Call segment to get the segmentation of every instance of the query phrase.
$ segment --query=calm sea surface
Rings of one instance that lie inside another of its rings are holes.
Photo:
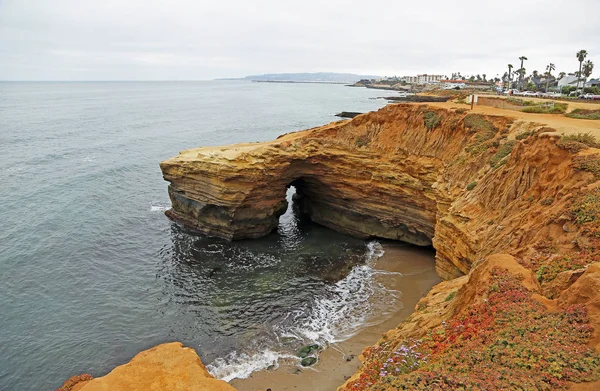
[[[0,390],[53,390],[69,377],[83,372],[101,376],[140,351],[166,341],[180,341],[197,350],[214,375],[228,380],[291,358],[294,349],[313,341],[324,344],[345,339],[367,322],[372,311],[383,311],[395,302],[395,296],[375,284],[369,263],[381,250],[376,242],[368,243],[299,221],[291,208],[283,217],[278,231],[263,239],[230,243],[193,234],[166,219],[163,212],[170,204],[158,162],[191,147],[268,140],[284,133],[335,121],[335,112],[375,110],[386,102],[372,99],[383,92],[335,85],[254,83],[234,81],[211,82],[53,83],[0,83]]]

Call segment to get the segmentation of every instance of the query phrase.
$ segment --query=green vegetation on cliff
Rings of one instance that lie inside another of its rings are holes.
[[[593,329],[590,325],[586,308],[580,305],[574,305],[557,312],[547,311],[522,284],[520,278],[496,266],[492,271],[490,283],[486,297],[432,331],[422,340],[404,340],[399,344],[389,341],[365,351],[365,367],[359,379],[347,384],[346,391],[376,390],[549,390],[566,388],[568,382],[594,381],[600,378],[600,355],[586,344],[591,338]]]

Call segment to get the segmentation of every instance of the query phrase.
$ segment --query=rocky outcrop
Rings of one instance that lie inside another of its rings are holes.
[[[295,186],[301,210],[317,223],[362,238],[374,237],[400,240],[419,245],[434,245],[436,252],[438,273],[447,280],[468,273],[473,263],[495,253],[506,252],[527,260],[535,258],[541,245],[551,237],[555,248],[569,252],[579,236],[577,229],[564,232],[564,221],[558,221],[572,196],[593,181],[593,175],[574,166],[571,152],[558,146],[559,137],[534,124],[514,123],[508,118],[465,114],[418,105],[390,105],[376,112],[302,132],[289,134],[267,143],[242,144],[224,147],[191,149],[161,163],[164,178],[168,181],[172,207],[167,213],[172,218],[205,234],[230,239],[254,238],[268,234],[278,225],[278,218],[286,209],[286,187]],[[517,132],[531,136],[517,141],[513,136]]]
[[[174,391],[234,391],[235,389],[225,382],[214,378],[210,375],[193,349],[184,347],[181,343],[166,343],[142,352],[138,354],[128,363],[118,367],[105,376],[89,380],[84,379],[76,384],[69,384],[69,390],[78,391],[161,391],[165,390]],[[63,390],[67,389],[64,385]]]

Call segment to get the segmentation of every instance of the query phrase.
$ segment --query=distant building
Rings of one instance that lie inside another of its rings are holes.
[[[567,86],[575,86],[577,85],[578,77],[574,74],[568,74],[559,80],[557,86],[560,88]]]
[[[489,82],[470,82],[466,81],[465,83],[466,87],[464,87],[470,89],[485,90],[491,90],[494,84]]]
[[[436,84],[446,77],[442,75],[435,75],[421,74],[416,76],[406,76],[400,79],[408,84],[422,84],[420,85],[429,84]]]
[[[440,80],[440,85],[442,89],[448,89],[446,90],[452,89],[456,89],[457,87],[461,89],[465,88],[466,84],[464,80]]]
[[[584,85],[587,87],[600,87],[600,79],[591,79]]]

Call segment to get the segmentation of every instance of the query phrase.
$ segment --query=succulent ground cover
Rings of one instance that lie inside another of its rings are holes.
[[[472,305],[429,333],[427,337],[420,340],[406,340],[398,344],[389,340],[366,351],[365,368],[360,378],[347,385],[346,391],[407,389],[414,390],[546,390],[566,388],[568,381],[574,382],[591,381],[600,378],[600,355],[586,345],[592,333],[585,307],[577,305],[555,312],[547,311],[521,283],[520,279],[505,269],[494,267],[486,298]]]

